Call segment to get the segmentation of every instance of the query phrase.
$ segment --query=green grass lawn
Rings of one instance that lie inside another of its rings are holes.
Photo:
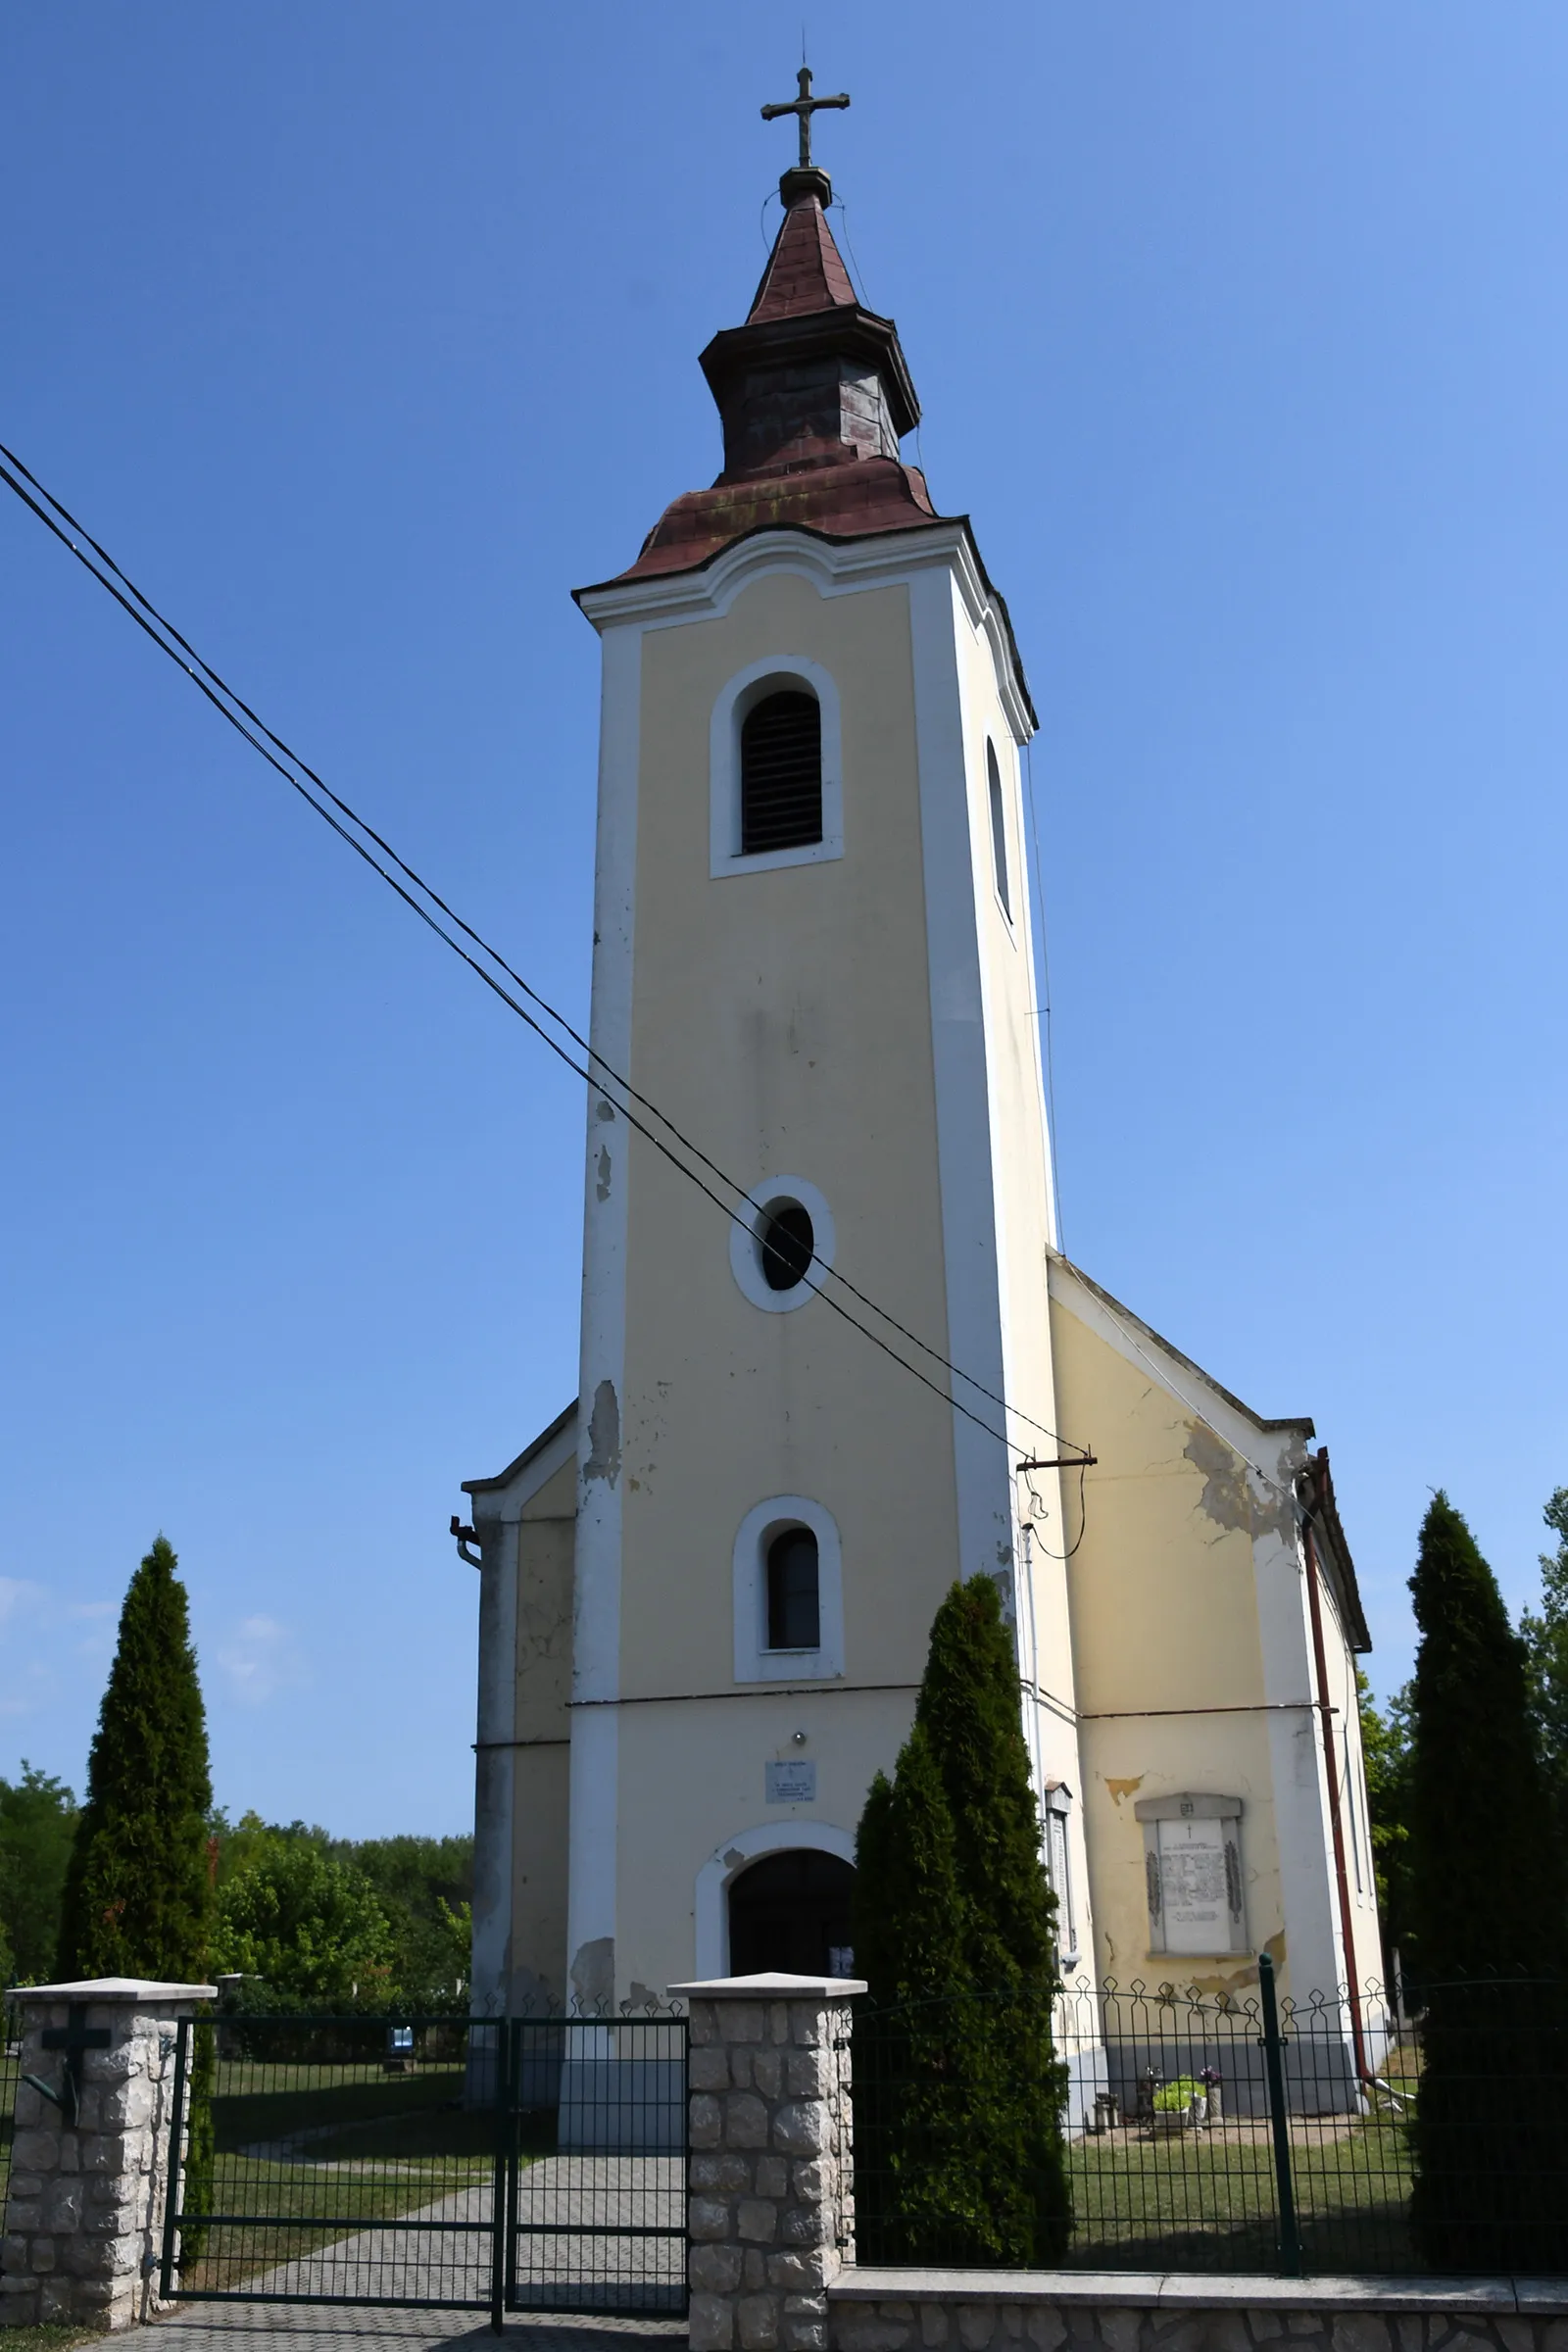
[[[103,2340],[99,2331],[87,2331],[72,2326],[49,2325],[20,2328],[0,2327],[0,2343],[6,2352],[74,2352],[76,2347]]]
[[[1080,2268],[1110,2260],[1119,2266],[1239,2271],[1272,2269],[1278,2241],[1273,2147],[1266,2126],[1249,2120],[1152,2138],[1131,2130],[1074,2140],[1067,2150],[1076,2223],[1069,2261]],[[1321,2125],[1299,2120],[1292,2129],[1293,2172],[1298,2223],[1306,2263],[1316,2271],[1418,2271],[1422,2266],[1404,2225],[1411,2174],[1403,2126],[1387,2121],[1347,2119]]]

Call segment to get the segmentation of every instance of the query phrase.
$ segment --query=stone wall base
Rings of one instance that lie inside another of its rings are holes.
[[[1568,2280],[1221,2278],[1158,2275],[848,2269],[828,2288],[829,2344],[833,2352],[1568,2352]]]

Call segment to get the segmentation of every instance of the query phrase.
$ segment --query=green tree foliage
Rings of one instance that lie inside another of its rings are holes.
[[[259,1979],[273,2002],[297,2008],[383,2006],[393,1997],[394,1933],[378,1893],[362,1872],[332,1857],[324,1835],[299,1824],[277,1829],[250,1812],[222,1846],[218,1900],[216,1946],[220,1970]]]
[[[161,1535],[131,1580],[121,1615],[118,1645],[89,1756],[87,1788],[66,1882],[59,1963],[64,1978],[130,1975],[172,1982],[203,1982],[209,1965],[212,1911],[206,1825],[212,1801],[204,1709],[176,1555]]]
[[[1435,2267],[1484,2273],[1568,2270],[1568,2229],[1551,2161],[1568,2096],[1568,2022],[1562,1984],[1540,1982],[1559,1970],[1564,1884],[1546,1784],[1536,1754],[1523,1643],[1511,1629],[1498,1588],[1463,1518],[1440,1492],[1425,1517],[1411,1589],[1420,1639],[1411,1691],[1407,1842],[1413,1981],[1423,2010],[1423,2078],[1412,2130],[1412,2230]]]
[[[1540,1555],[1542,1597],[1540,1612],[1524,1611],[1519,1629],[1526,1648],[1530,1709],[1539,1752],[1553,1812],[1559,1851],[1568,1853],[1568,1488],[1557,1488],[1544,1508],[1544,1520],[1557,1540],[1555,1550]]]
[[[64,1890],[78,1816],[74,1795],[64,1784],[23,1760],[20,1779],[15,1784],[0,1778],[0,1975],[5,1983],[49,1983],[55,1978]]]
[[[1018,1671],[995,1582],[983,1575],[952,1589],[936,1617],[913,1728],[890,1783],[880,1774],[869,1792],[857,1842],[856,1952],[874,2003],[857,2036],[858,2122],[865,2154],[858,2171],[858,2207],[877,2259],[1000,2262],[1028,2268],[1060,2260],[1071,2223],[1060,2123],[1066,2080],[1052,2051],[1051,2007],[1055,1983],[1054,1903],[1041,1858],[1040,1828],[1021,1727]]]
[[[916,1706],[916,1722],[926,1735],[939,1767],[954,1826],[956,1866],[963,1904],[968,1971],[977,1989],[994,1993],[1018,1984],[1040,1984],[1055,1977],[1055,1901],[1041,1859],[1041,1829],[1022,1728],[1019,1680],[1011,1633],[1004,1624],[996,1580],[980,1575],[951,1590],[933,1624],[928,1661]]]
[[[1376,1890],[1389,1978],[1393,1982],[1393,1955],[1399,1953],[1402,1966],[1411,1956],[1408,1939],[1409,1898],[1408,1822],[1410,1740],[1410,1686],[1396,1692],[1384,1716],[1374,1701],[1368,1677],[1357,1667],[1356,1676],[1362,1747],[1365,1767]]]
[[[1414,1960],[1422,1980],[1436,1982],[1499,1970],[1540,1972],[1557,1963],[1563,1917],[1563,1883],[1544,1780],[1535,1750],[1523,1643],[1511,1629],[1496,1582],[1460,1514],[1440,1492],[1426,1514],[1411,1591],[1420,1640],[1411,1690],[1407,1841]]]
[[[405,1835],[355,1842],[332,1840],[328,1849],[333,1859],[355,1869],[373,1886],[389,1921],[393,1936],[392,1979],[398,2000],[413,2008],[433,2011],[466,2005],[470,1961],[473,1842],[471,1835],[441,1838]]]
[[[63,1980],[121,1975],[180,1983],[205,1982],[211,1961],[212,1912],[208,1824],[212,1801],[205,1715],[176,1555],[161,1534],[132,1578],[121,1615],[118,1645],[89,1755],[87,1788],[66,1880],[58,1964]],[[190,2215],[211,2211],[214,2039],[211,2027],[199,2026],[193,2037],[189,2144],[185,2174],[185,2208]],[[193,2262],[200,2253],[202,2232],[186,2229],[182,2259]]]

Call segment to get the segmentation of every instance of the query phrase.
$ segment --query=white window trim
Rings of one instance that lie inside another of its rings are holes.
[[[1001,822],[1001,846],[1010,895],[1018,892],[1021,856],[1014,857],[1009,812],[1018,798],[1016,755],[1011,761],[1014,779],[1011,789],[1003,771],[1003,755],[997,750],[995,738],[988,732],[985,738],[986,751],[996,758],[999,790],[996,816]],[[992,896],[1005,925],[1010,941],[1017,946],[1015,912],[998,886],[996,868],[997,832],[991,805],[989,758],[982,760],[985,807],[985,831],[991,854],[991,874]]]
[[[831,674],[811,659],[794,654],[769,657],[751,663],[728,680],[714,702],[710,724],[710,876],[715,879],[840,858],[844,856],[841,725],[838,690]],[[819,705],[821,719],[821,840],[813,844],[741,856],[741,725],[751,707],[762,698],[762,688],[788,689],[792,685],[808,687]]]
[[[841,1543],[835,1520],[821,1504],[808,1497],[785,1494],[768,1498],[748,1511],[738,1530],[733,1554],[734,1678],[737,1684],[841,1678],[845,1671]],[[817,1538],[819,1641],[814,1649],[770,1650],[766,1645],[767,1623],[766,1551],[772,1537],[791,1525],[805,1526]]]
[[[1056,1923],[1058,1961],[1061,1968],[1077,1967],[1081,1959],[1076,1921],[1076,1891],[1072,1872],[1069,1822],[1073,1804],[1073,1790],[1063,1782],[1049,1783],[1045,1789],[1042,1809],[1045,1817],[1047,1874],[1056,1898]],[[1056,1886],[1051,1861],[1052,1818],[1060,1823],[1061,1886]]]
[[[825,1283],[824,1269],[834,1265],[837,1231],[830,1207],[819,1189],[800,1176],[781,1174],[764,1181],[745,1197],[750,1216],[731,1221],[729,1235],[730,1263],[735,1282],[751,1304],[766,1313],[788,1313],[808,1304]],[[768,1285],[761,1263],[761,1238],[765,1212],[773,1202],[783,1200],[799,1201],[812,1220],[813,1261],[798,1284],[788,1291],[775,1291]]]

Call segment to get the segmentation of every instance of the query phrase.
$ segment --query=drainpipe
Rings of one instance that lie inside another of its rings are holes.
[[[1354,1981],[1355,1952],[1341,1806],[1339,1776],[1328,1689],[1317,1556],[1311,1516],[1303,1510],[1302,1523],[1318,1710],[1330,1811],[1340,1915],[1357,2079],[1364,2083],[1368,2077],[1359,1989]]]

